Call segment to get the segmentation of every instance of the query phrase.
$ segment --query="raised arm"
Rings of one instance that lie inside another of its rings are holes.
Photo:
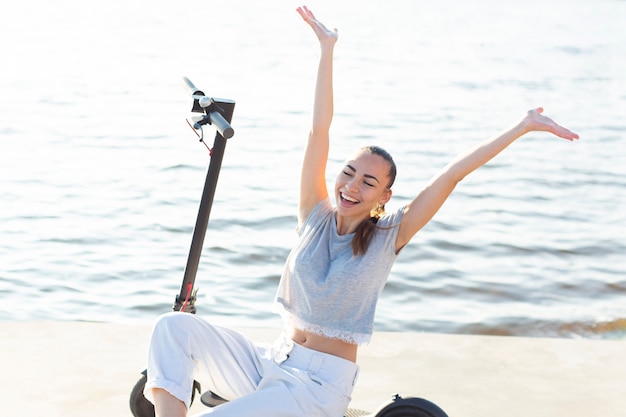
[[[301,223],[318,202],[328,197],[328,192],[325,177],[325,173],[329,150],[329,132],[333,114],[333,58],[334,46],[338,38],[337,29],[329,30],[322,23],[318,21],[310,10],[304,6],[296,9],[304,20],[313,30],[319,41],[321,50],[316,83],[312,124],[305,152],[301,175],[299,209],[299,223]]]
[[[489,161],[516,140],[531,131],[544,131],[549,132],[561,138],[572,141],[578,139],[578,135],[559,125],[549,118],[542,115],[543,109],[539,108],[528,111],[526,116],[516,125],[496,136],[481,143],[458,156],[441,171],[431,179],[427,185],[405,209],[402,222],[396,242],[396,252],[403,248],[417,232],[429,222],[452,192],[457,184],[466,176]]]

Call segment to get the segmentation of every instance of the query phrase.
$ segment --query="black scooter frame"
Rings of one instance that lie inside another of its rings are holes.
[[[211,154],[210,162],[201,199],[187,262],[179,295],[175,299],[173,310],[195,313],[196,294],[193,288],[201,254],[217,183],[227,140],[234,135],[234,131],[230,125],[232,118],[235,104],[232,100],[209,98],[188,79],[184,77],[184,83],[193,99],[192,112],[205,113],[204,117],[196,121],[194,127],[200,127],[206,124],[213,124],[217,130]]]
[[[202,126],[209,124],[216,128],[216,134],[211,152],[211,157],[203,190],[186,266],[180,291],[176,297],[173,306],[173,310],[191,313],[195,313],[196,290],[194,290],[194,285],[210,215],[212,205],[227,141],[234,135],[234,130],[230,124],[233,115],[235,103],[233,100],[208,97],[191,82],[188,78],[184,77],[183,81],[186,88],[193,99],[192,112],[204,114],[200,117],[192,119],[191,127],[202,131]],[[129,403],[131,411],[134,417],[154,417],[154,406],[143,396],[143,389],[147,380],[147,373],[144,369],[142,376],[131,391]],[[201,392],[200,384],[195,380],[192,392],[192,402],[196,391]]]

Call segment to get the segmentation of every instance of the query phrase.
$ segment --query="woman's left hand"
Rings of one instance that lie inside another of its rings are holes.
[[[555,122],[549,117],[542,115],[544,109],[540,107],[528,111],[526,116],[523,121],[528,132],[533,131],[544,131],[552,133],[557,136],[567,140],[572,141],[579,138],[579,135],[560,125]]]

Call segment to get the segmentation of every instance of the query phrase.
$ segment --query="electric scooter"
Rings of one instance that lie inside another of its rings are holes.
[[[208,97],[186,77],[182,79],[193,100],[192,113],[201,113],[202,115],[186,120],[202,143],[209,148],[204,142],[203,125],[212,125],[217,129],[213,147],[209,149],[211,157],[192,238],[191,245],[180,291],[173,305],[173,310],[195,314],[195,305],[197,294],[194,284],[218,179],[227,140],[234,136],[234,130],[230,124],[233,114],[235,102],[231,100]],[[423,398],[411,397],[404,398],[397,394],[373,412],[349,408],[344,417],[448,417],[446,413],[437,405]],[[134,417],[155,417],[154,406],[144,397],[143,392],[147,379],[147,371],[143,370],[141,377],[131,391],[129,405]],[[201,394],[201,402],[208,407],[215,407],[228,401],[209,391],[203,394],[199,381],[194,381],[191,400],[194,401],[196,393]]]
[[[202,143],[209,149],[210,161],[200,203],[180,292],[176,297],[173,306],[173,310],[195,314],[196,310],[195,305],[197,294],[194,284],[214,198],[215,192],[227,141],[234,136],[234,130],[230,124],[234,111],[235,101],[227,99],[220,99],[207,96],[188,79],[184,76],[183,83],[193,100],[191,112],[203,114],[200,116],[192,117],[186,120]],[[147,371],[143,370],[141,377],[131,391],[129,403],[131,411],[134,417],[155,417],[154,406],[143,396],[143,391],[147,378]],[[212,149],[204,141],[204,132],[202,128],[206,125],[211,125],[215,127],[216,133]],[[192,393],[192,402],[196,392],[201,392],[201,387],[198,382],[194,381]]]

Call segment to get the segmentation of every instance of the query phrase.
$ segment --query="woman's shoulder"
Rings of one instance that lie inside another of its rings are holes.
[[[378,220],[377,225],[383,227],[391,227],[399,225],[402,219],[403,214],[405,210],[405,206],[403,206],[395,210],[389,212],[385,212]]]
[[[335,210],[330,201],[330,198],[326,198],[321,200],[316,204],[306,213],[300,213],[301,218],[297,230],[300,232],[305,225],[312,225],[320,222],[329,217]]]

